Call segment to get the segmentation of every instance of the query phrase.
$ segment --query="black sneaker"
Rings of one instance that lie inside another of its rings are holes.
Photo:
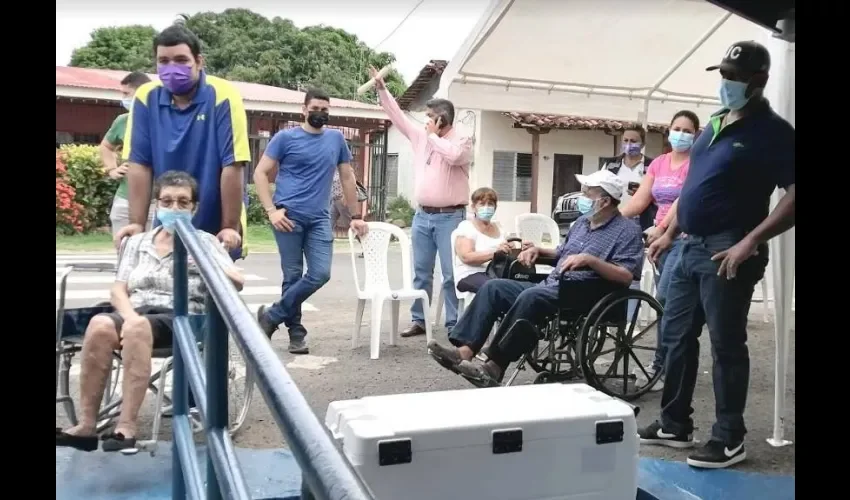
[[[257,313],[257,320],[259,325],[268,338],[270,339],[278,327],[271,322],[266,314],[266,307],[267,306],[263,305],[258,308]]]
[[[639,429],[638,432],[641,444],[658,445],[681,449],[693,447],[694,443],[692,434],[676,434],[664,432],[660,423],[656,421],[644,428]]]
[[[309,354],[309,348],[305,339],[303,338],[290,338],[288,352],[294,354]]]
[[[701,468],[714,469],[726,468],[746,460],[746,452],[742,441],[734,446],[727,445],[720,441],[715,439],[711,439],[698,451],[690,455],[687,459],[687,464],[693,467]]]

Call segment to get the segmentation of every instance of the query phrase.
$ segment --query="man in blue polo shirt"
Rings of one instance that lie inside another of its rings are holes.
[[[307,332],[301,321],[301,308],[303,303],[330,279],[333,242],[329,211],[334,173],[338,171],[344,198],[350,211],[350,226],[359,236],[369,230],[360,213],[354,172],[350,164],[352,155],[340,130],[324,128],[329,120],[330,97],[322,91],[314,89],[306,93],[303,107],[304,121],[301,126],[280,131],[270,141],[254,173],[254,179],[258,195],[271,223],[280,255],[283,282],[281,299],[268,308],[262,307],[258,310],[258,323],[270,338],[282,323],[288,327],[290,341],[288,351],[294,354],[307,354],[309,350],[305,339]],[[277,171],[273,197],[270,186]],[[304,260],[308,269],[304,275]]]
[[[240,95],[233,85],[222,79],[206,75],[198,37],[182,25],[174,25],[162,31],[154,40],[159,81],[142,85],[136,92],[124,138],[125,154],[130,164],[128,172],[130,224],[116,234],[116,241],[142,231],[150,202],[152,180],[168,170],[186,171],[197,180],[199,188],[199,207],[192,221],[195,227],[218,236],[234,258],[244,256],[246,249],[241,232],[246,224],[244,207],[246,203],[242,168],[250,159],[246,113]]]
[[[667,350],[666,379],[661,402],[661,420],[639,430],[641,443],[683,448],[693,447],[692,400],[698,372],[699,340],[703,325],[707,324],[712,348],[716,420],[706,445],[687,459],[688,465],[704,468],[724,468],[746,459],[743,441],[746,431],[743,415],[748,391],[750,361],[747,345],[747,317],[755,285],[763,278],[768,259],[767,241],[793,227],[795,223],[795,129],[772,110],[763,95],[770,67],[770,58],[766,47],[752,41],[743,41],[730,46],[720,65],[709,67],[708,71],[719,70],[721,78],[720,98],[724,108],[714,115],[691,149],[690,170],[680,195],[678,210],[665,235],[651,245],[650,254],[655,254],[668,247],[676,233],[685,233],[680,260],[673,268],[661,328]],[[773,211],[769,211],[770,196],[776,187],[786,189],[785,193]]]

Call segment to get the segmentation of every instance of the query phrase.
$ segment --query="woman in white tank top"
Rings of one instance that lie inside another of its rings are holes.
[[[487,265],[493,258],[495,252],[501,251],[509,254],[510,248],[501,229],[491,222],[497,205],[498,195],[494,190],[488,187],[483,187],[474,191],[471,196],[471,202],[474,215],[472,219],[461,222],[457,229],[457,238],[455,244],[455,282],[458,290],[462,292],[476,292],[489,278],[486,273]]]

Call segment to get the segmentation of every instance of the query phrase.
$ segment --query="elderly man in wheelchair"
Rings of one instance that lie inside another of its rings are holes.
[[[153,350],[172,346],[173,337],[173,266],[174,230],[178,219],[190,222],[198,202],[198,187],[196,181],[184,172],[168,171],[157,180],[153,193],[157,203],[157,218],[162,224],[150,231],[131,237],[124,246],[117,270],[116,280],[111,290],[111,312],[103,312],[92,317],[85,328],[81,357],[80,390],[81,412],[78,425],[65,430],[56,429],[56,446],[65,446],[87,451],[98,449],[96,430],[98,412],[112,364],[113,352],[120,350],[123,358],[124,376],[122,389],[123,399],[120,415],[114,430],[101,436],[103,451],[117,451],[132,448],[136,445],[137,418],[148,388]],[[199,237],[209,252],[239,290],[245,279],[214,235],[199,231]],[[190,258],[188,274],[189,314],[202,314],[204,310],[205,288],[197,266]]]
[[[620,215],[618,205],[625,187],[619,178],[605,169],[587,176],[577,174],[584,196],[579,202],[579,209],[583,214],[571,228],[564,242],[555,250],[530,247],[518,255],[517,260],[526,265],[548,261],[556,266],[541,283],[503,279],[490,280],[482,287],[449,336],[453,348],[433,342],[428,346],[431,356],[442,366],[462,376],[478,387],[499,386],[508,366],[537,348],[541,333],[540,327],[566,308],[587,313],[605,297],[614,292],[627,291],[633,280],[639,277],[644,257],[641,229],[635,222]],[[482,349],[492,328],[502,318],[491,344],[484,351],[486,362],[477,355]]]

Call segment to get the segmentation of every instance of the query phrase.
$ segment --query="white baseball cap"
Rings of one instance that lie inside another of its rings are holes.
[[[617,200],[621,200],[625,189],[624,180],[607,169],[603,169],[588,175],[575,174],[575,176],[582,186],[591,187],[600,187]]]

